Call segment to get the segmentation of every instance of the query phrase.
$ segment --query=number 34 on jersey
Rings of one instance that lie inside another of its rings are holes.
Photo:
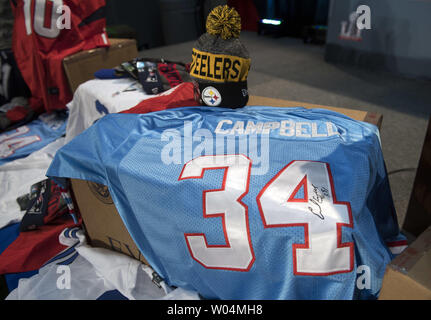
[[[353,228],[353,221],[350,203],[337,201],[330,167],[328,163],[312,161],[292,161],[274,176],[258,193],[256,200],[264,230],[272,228],[304,227],[304,242],[292,244],[292,253],[293,271],[295,275],[325,276],[353,271],[354,262],[354,242],[342,242],[343,228]],[[206,170],[225,170],[221,188],[216,190],[202,190],[203,219],[221,217],[225,244],[208,244],[205,233],[184,233],[187,246],[192,258],[206,268],[239,271],[249,271],[255,260],[249,225],[249,208],[242,200],[249,191],[252,161],[244,155],[216,155],[212,156],[202,156],[192,160],[185,164],[179,177],[178,181],[205,179],[204,174]]]

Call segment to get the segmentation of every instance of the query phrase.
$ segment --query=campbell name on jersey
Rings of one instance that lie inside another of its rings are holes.
[[[289,120],[260,122],[246,121],[237,121],[229,119],[224,119],[219,121],[213,133],[225,135],[239,135],[262,134],[269,134],[273,133],[287,137],[310,138],[316,138],[329,137],[340,134],[333,123],[317,121],[313,122],[297,121]]]

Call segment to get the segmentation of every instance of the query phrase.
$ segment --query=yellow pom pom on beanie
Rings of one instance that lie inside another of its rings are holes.
[[[240,34],[241,30],[241,19],[238,13],[234,8],[230,8],[226,5],[222,6],[218,6],[212,10],[208,16],[206,23],[206,27],[207,33],[212,35],[219,36],[225,40],[232,38],[238,38]]]

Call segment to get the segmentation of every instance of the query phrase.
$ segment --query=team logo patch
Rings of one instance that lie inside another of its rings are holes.
[[[111,197],[109,192],[108,187],[100,184],[89,181],[87,181],[87,183],[92,193],[102,202],[106,204],[113,204],[113,201]]]
[[[221,104],[222,98],[218,90],[213,87],[207,87],[202,91],[202,95],[201,96],[203,101],[209,106],[217,106]]]

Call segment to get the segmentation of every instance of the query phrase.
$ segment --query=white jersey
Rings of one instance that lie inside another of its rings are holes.
[[[66,144],[76,136],[89,127],[98,119],[109,113],[117,113],[128,109],[135,106],[140,102],[146,99],[153,97],[155,95],[148,95],[143,91],[138,82],[127,78],[120,79],[96,79],[88,81],[80,85],[74,94],[73,100],[67,105],[69,112],[69,117],[66,130]]]
[[[0,166],[0,228],[12,223],[19,222],[25,213],[20,207],[17,201],[18,198],[29,193],[32,185],[43,180],[47,179],[46,174],[47,170],[51,163],[58,149],[64,145],[65,139],[60,138],[26,157],[9,162]]]
[[[117,290],[125,297],[130,300],[150,300],[161,299],[178,300],[182,299],[191,300],[200,299],[197,293],[179,288],[174,289],[169,287],[158,277],[154,277],[155,273],[150,267],[144,265],[140,262],[125,255],[106,249],[89,247],[86,243],[84,232],[79,228],[66,228],[58,238],[62,244],[70,247],[46,263],[37,274],[30,278],[20,280],[17,288],[12,291],[6,299],[11,300],[95,300],[108,291]]]

